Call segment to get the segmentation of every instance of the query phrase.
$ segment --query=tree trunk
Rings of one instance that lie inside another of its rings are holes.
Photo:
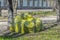
[[[58,0],[56,0],[56,6],[57,18],[57,22],[60,22],[60,1]]]
[[[17,9],[18,1],[16,0],[12,0],[13,12],[14,16],[18,15],[17,14]]]
[[[12,0],[7,0],[8,8],[8,29],[13,22],[13,11],[12,4]]]
[[[0,16],[2,16],[1,13],[1,1],[0,4]]]
[[[7,0],[8,4],[7,2],[8,6],[8,27],[10,27],[11,23],[13,27],[14,25],[14,16],[18,15],[17,14],[17,0]]]

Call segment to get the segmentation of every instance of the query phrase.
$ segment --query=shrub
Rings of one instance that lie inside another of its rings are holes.
[[[14,30],[17,34],[18,33],[22,34],[34,32],[38,32],[42,30],[42,22],[40,18],[34,18],[31,14],[27,13],[22,13],[22,14],[19,15],[21,16],[17,15],[14,20],[15,29]],[[11,29],[10,27],[11,32],[13,32],[13,28],[11,25]]]

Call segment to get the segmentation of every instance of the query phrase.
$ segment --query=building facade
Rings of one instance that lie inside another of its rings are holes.
[[[18,0],[18,5],[17,9],[47,9],[48,7],[48,9],[53,7],[55,3],[54,1],[50,0]],[[3,9],[7,9],[7,0],[0,0],[0,7]]]

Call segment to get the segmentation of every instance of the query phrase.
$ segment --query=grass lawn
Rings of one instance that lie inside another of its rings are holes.
[[[41,32],[36,33],[32,33],[24,35],[19,37],[13,38],[4,37],[0,37],[0,40],[60,40],[60,25],[57,26],[52,28]]]
[[[7,17],[3,18],[5,17],[0,17],[0,20],[8,21],[8,18]]]
[[[33,15],[44,16],[52,16],[50,15],[56,16],[57,15],[55,11],[42,11],[38,12],[22,12],[18,14],[25,13],[29,13]]]

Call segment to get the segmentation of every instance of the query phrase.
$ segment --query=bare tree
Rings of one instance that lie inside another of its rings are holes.
[[[17,1],[19,0],[7,0],[8,6],[8,26],[10,26],[12,24],[14,27],[14,16],[18,15],[17,14]]]
[[[0,3],[0,17],[1,15],[1,1]]]
[[[14,16],[18,15],[17,14],[17,10],[18,0],[12,0],[13,10]]]
[[[60,22],[60,0],[55,0],[56,2],[56,6],[57,18],[57,22]]]

